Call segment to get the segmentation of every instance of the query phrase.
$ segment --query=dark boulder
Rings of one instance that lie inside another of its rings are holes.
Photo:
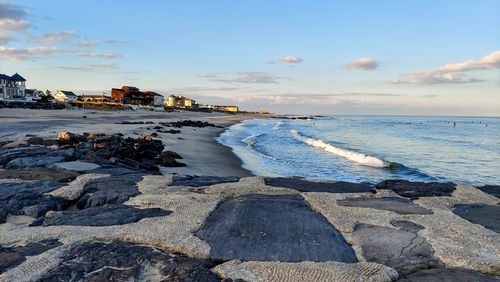
[[[452,207],[453,213],[473,223],[481,225],[485,227],[498,233],[500,233],[500,205],[474,204],[458,204]]]
[[[224,183],[236,182],[240,181],[238,177],[227,177],[205,176],[201,176],[179,175],[175,175],[173,179],[169,186],[185,186],[198,187],[207,186]]]
[[[341,206],[348,206],[357,207],[372,208],[376,209],[383,210],[393,211],[400,214],[432,214],[432,211],[424,208],[420,206],[405,198],[393,197],[384,197],[380,198],[349,198],[337,201],[337,204]]]
[[[276,178],[265,178],[264,180],[266,185],[275,187],[279,187],[293,189],[303,192],[317,192],[340,193],[358,193],[369,192],[374,193],[374,189],[367,184],[359,183],[351,183],[342,181],[336,182],[324,182],[308,181],[304,179],[300,178],[295,178],[280,177]]]
[[[63,244],[57,240],[52,239],[48,240],[44,240],[39,242],[30,243],[24,246],[4,247],[0,246],[0,274],[8,270],[17,266],[25,261],[27,256],[35,256],[43,253],[48,250],[52,249]]]
[[[405,180],[385,180],[376,185],[375,189],[382,189],[391,190],[400,195],[412,199],[416,199],[420,197],[450,196],[455,190],[455,184],[451,183],[442,183],[434,182],[430,183],[420,182],[413,182]]]
[[[177,159],[182,159],[182,158],[178,153],[171,151],[164,151],[158,156],[157,163],[160,165],[166,167],[183,167],[187,165],[185,163],[177,162],[176,158]]]

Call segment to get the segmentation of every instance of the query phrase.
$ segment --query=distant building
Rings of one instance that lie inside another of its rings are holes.
[[[45,93],[36,89],[25,89],[25,100],[28,101],[38,101],[42,99],[45,95]]]
[[[217,105],[213,106],[213,109],[217,111],[234,112],[238,112],[239,110],[240,109],[236,106],[230,105]]]
[[[76,94],[70,91],[61,90],[57,90],[53,95],[54,99],[59,102],[71,102],[75,101],[78,97]]]
[[[11,76],[9,76],[4,74],[0,74],[0,100],[25,100],[25,85],[26,79],[17,73]]]
[[[187,109],[192,109],[197,107],[197,105],[195,101],[187,97],[181,96],[171,95],[167,97],[166,107],[170,108]]]
[[[164,103],[164,96],[155,92],[149,91],[147,91],[143,93],[146,98],[147,102],[150,103],[152,102],[152,105],[156,107],[163,107]]]
[[[89,95],[81,94],[83,95],[79,95],[77,99],[80,101],[87,102],[114,102],[114,98],[113,100],[111,97],[103,95]]]
[[[141,92],[138,88],[131,86],[124,86],[120,89],[116,88],[112,88],[111,93],[111,97],[117,102],[127,104],[149,106],[158,106],[162,107],[164,104],[164,99],[163,95],[151,91]]]

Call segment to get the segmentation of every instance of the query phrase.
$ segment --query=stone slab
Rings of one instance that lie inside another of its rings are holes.
[[[51,167],[62,169],[80,172],[84,172],[94,170],[100,168],[100,166],[96,164],[87,162],[79,161],[71,161],[69,162],[62,162],[54,163]]]
[[[223,260],[238,259],[246,261],[254,260],[261,261],[284,261],[288,262],[305,261],[325,261],[358,262],[353,249],[349,246],[340,232],[334,227],[320,214],[312,211],[301,195],[275,195],[249,194],[225,200],[212,213],[207,219],[201,230],[196,234],[211,245],[210,258],[217,260]]]
[[[451,196],[455,189],[455,184],[451,183],[442,183],[434,182],[430,183],[420,182],[413,182],[405,180],[385,180],[376,185],[375,189],[386,189],[391,190],[400,195],[412,199],[416,199],[420,197],[428,197],[447,196]]]
[[[235,182],[239,181],[239,177],[227,177],[207,176],[203,176],[179,175],[175,175],[173,179],[169,186],[187,186],[194,187],[209,186],[217,184]]]
[[[398,282],[418,282],[422,281],[429,282],[444,282],[448,281],[453,282],[469,282],[473,281],[482,282],[496,282],[500,281],[500,277],[496,276],[489,275],[478,272],[468,270],[452,269],[429,269],[427,270],[421,270],[415,273],[403,278],[399,279]]]
[[[317,192],[340,193],[363,193],[370,192],[374,193],[374,189],[367,184],[357,183],[351,183],[342,181],[336,182],[321,182],[309,181],[299,178],[282,178],[279,177],[275,178],[265,178],[264,180],[266,185],[276,187],[294,189],[303,192]]]
[[[496,205],[478,204],[456,204],[452,209],[453,213],[473,223],[479,224],[485,227],[498,233],[500,233],[500,206]]]
[[[349,198],[336,201],[338,205],[343,206],[359,207],[368,208],[372,208],[382,210],[387,210],[396,212],[400,214],[432,214],[432,211],[422,207],[409,200],[405,198],[395,197],[384,197],[380,198]]]

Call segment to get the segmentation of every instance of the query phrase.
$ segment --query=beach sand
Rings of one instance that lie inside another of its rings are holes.
[[[196,120],[209,122],[223,127],[224,128],[208,127],[201,128],[187,127],[180,128],[181,133],[177,134],[161,133],[154,139],[161,139],[167,150],[175,151],[183,157],[182,162],[186,163],[188,167],[170,168],[161,168],[161,173],[174,173],[194,175],[233,176],[243,177],[253,175],[243,168],[241,160],[233,154],[231,148],[218,143],[215,138],[221,134],[226,128],[243,120],[260,117],[256,114],[236,114],[193,112],[187,111],[182,112],[122,111],[62,110],[1,109],[0,114],[0,140],[15,140],[25,138],[27,133],[41,137],[55,139],[60,131],[68,131],[74,133],[122,133],[126,136],[136,137],[141,134],[149,135],[156,131],[152,127],[156,126],[158,122],[169,122],[181,120]],[[156,124],[116,124],[124,121],[151,121]]]

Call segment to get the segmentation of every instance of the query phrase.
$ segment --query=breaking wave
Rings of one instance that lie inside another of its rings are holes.
[[[295,139],[305,143],[311,146],[322,149],[328,152],[345,158],[360,164],[371,167],[380,168],[385,168],[390,167],[390,163],[385,161],[378,158],[367,155],[353,151],[336,147],[323,141],[319,139],[312,138],[305,136],[293,129],[289,132]]]

